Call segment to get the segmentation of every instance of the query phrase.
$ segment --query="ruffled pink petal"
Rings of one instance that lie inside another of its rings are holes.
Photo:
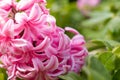
[[[26,80],[29,80],[35,76],[37,74],[34,72],[30,72],[26,74],[21,73],[17,71],[16,74],[18,77]]]
[[[54,49],[52,46],[48,46],[50,47],[46,48],[45,53],[48,57],[52,57],[50,56],[55,55],[58,53],[55,47]]]
[[[40,71],[38,70],[43,71],[44,71],[44,67],[42,62],[37,58],[33,58],[32,60],[34,67],[38,73]]]
[[[71,32],[75,34],[79,34],[79,32],[74,29],[69,27],[65,27],[65,30]]]
[[[46,0],[36,0],[36,2],[46,3]]]
[[[14,65],[12,69],[13,70],[9,70],[12,71],[10,77],[9,75],[8,80],[14,79],[16,69],[16,65]]]
[[[23,13],[16,13],[15,18],[16,22],[22,25],[23,24],[24,24],[28,21],[28,17],[26,13],[22,12]]]
[[[10,19],[10,21],[9,19],[3,28],[1,32],[2,34],[8,37],[13,38],[14,34],[14,33],[13,20]]]
[[[18,9],[16,10],[25,10],[32,6],[34,4],[35,0],[20,0],[19,3],[18,3],[16,8]]]
[[[72,42],[71,45],[74,46],[79,46],[85,44],[84,37],[81,35],[76,35],[72,38]]]
[[[40,19],[40,17],[43,13],[40,8],[38,4],[36,4],[38,3],[34,4],[32,8],[29,16],[29,20],[36,20],[36,21]]]
[[[12,4],[12,0],[1,0],[0,3],[0,8],[2,8],[6,10],[9,10]]]
[[[60,33],[60,36],[58,48],[59,51],[64,49],[71,48],[69,47],[70,45],[70,38],[69,40],[68,36],[64,35],[66,34]]]
[[[46,50],[44,49],[48,46],[49,42],[49,38],[47,36],[38,46],[34,47],[33,51],[34,50],[39,52],[40,51]]]
[[[3,66],[12,65],[12,63],[10,63],[9,56],[6,54],[0,57],[0,61],[3,61],[1,62],[5,65]]]
[[[20,72],[24,72],[31,71],[35,71],[35,69],[31,67],[24,64],[20,64],[22,65],[18,65],[17,68]]]
[[[0,9],[0,16],[5,17],[9,16],[8,15],[8,12],[5,10],[4,9]]]
[[[56,56],[51,56],[50,60],[46,66],[45,65],[45,70],[53,71],[53,70],[57,69],[59,64],[58,60]]]
[[[27,46],[27,41],[23,39],[13,39],[12,41],[12,45],[16,47],[22,47]]]

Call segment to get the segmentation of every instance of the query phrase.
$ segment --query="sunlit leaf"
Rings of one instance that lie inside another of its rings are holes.
[[[110,71],[113,71],[115,68],[115,58],[116,58],[114,54],[113,53],[109,51],[110,52],[104,52],[100,53],[99,58],[99,59],[105,67],[107,69]]]
[[[7,80],[7,77],[6,70],[2,68],[0,68],[0,80]]]
[[[88,77],[88,80],[111,80],[111,77],[108,71],[107,70],[97,58],[93,57],[89,57],[87,61],[88,61],[88,65],[82,69],[84,70],[82,71],[85,71]]]
[[[120,46],[116,47],[113,49],[113,52],[116,56],[120,58]]]

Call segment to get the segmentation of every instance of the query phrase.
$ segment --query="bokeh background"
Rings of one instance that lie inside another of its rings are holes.
[[[119,27],[120,21],[119,17],[120,15],[120,0],[80,0],[82,1],[80,2],[85,1],[89,2],[89,5],[88,3],[84,4],[86,3],[80,4],[83,5],[83,9],[80,9],[77,3],[79,0],[47,0],[48,2],[47,6],[50,10],[51,14],[56,18],[57,24],[59,26],[64,28],[64,27],[68,26],[72,27],[76,29],[82,34],[84,35],[87,40],[94,39],[104,39],[102,38],[106,39],[110,39],[118,41],[120,41],[119,31],[120,25]],[[92,3],[96,1],[99,1],[94,7]]]

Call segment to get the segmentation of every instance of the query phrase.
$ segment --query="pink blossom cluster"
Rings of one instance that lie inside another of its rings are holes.
[[[85,14],[87,14],[91,8],[95,7],[96,6],[100,3],[100,0],[77,0],[77,5],[80,10]]]
[[[62,75],[60,74],[65,74],[71,71],[78,72],[79,72],[84,63],[84,59],[88,53],[87,50],[84,45],[85,41],[82,35],[80,34],[75,30],[69,27],[67,27],[64,29],[61,28],[56,25],[56,21],[54,17],[49,14],[49,10],[45,8],[46,2],[45,0],[0,0],[0,64],[1,62],[0,67],[5,68],[8,75],[8,80],[15,80],[19,78],[23,80],[57,80],[57,76]],[[75,35],[71,38],[70,38],[65,34],[65,30],[66,31],[73,33]]]

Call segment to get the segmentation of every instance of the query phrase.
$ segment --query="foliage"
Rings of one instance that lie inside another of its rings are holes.
[[[1,68],[0,71],[0,80],[7,80],[7,75],[4,69]]]
[[[85,18],[81,15],[83,14],[80,14],[80,12],[77,8],[75,0],[74,2],[72,1],[71,3],[71,0],[47,0],[48,2],[47,7],[49,8],[52,15],[55,16],[56,20],[58,25],[64,27],[66,26],[77,27],[79,23],[80,22]]]

